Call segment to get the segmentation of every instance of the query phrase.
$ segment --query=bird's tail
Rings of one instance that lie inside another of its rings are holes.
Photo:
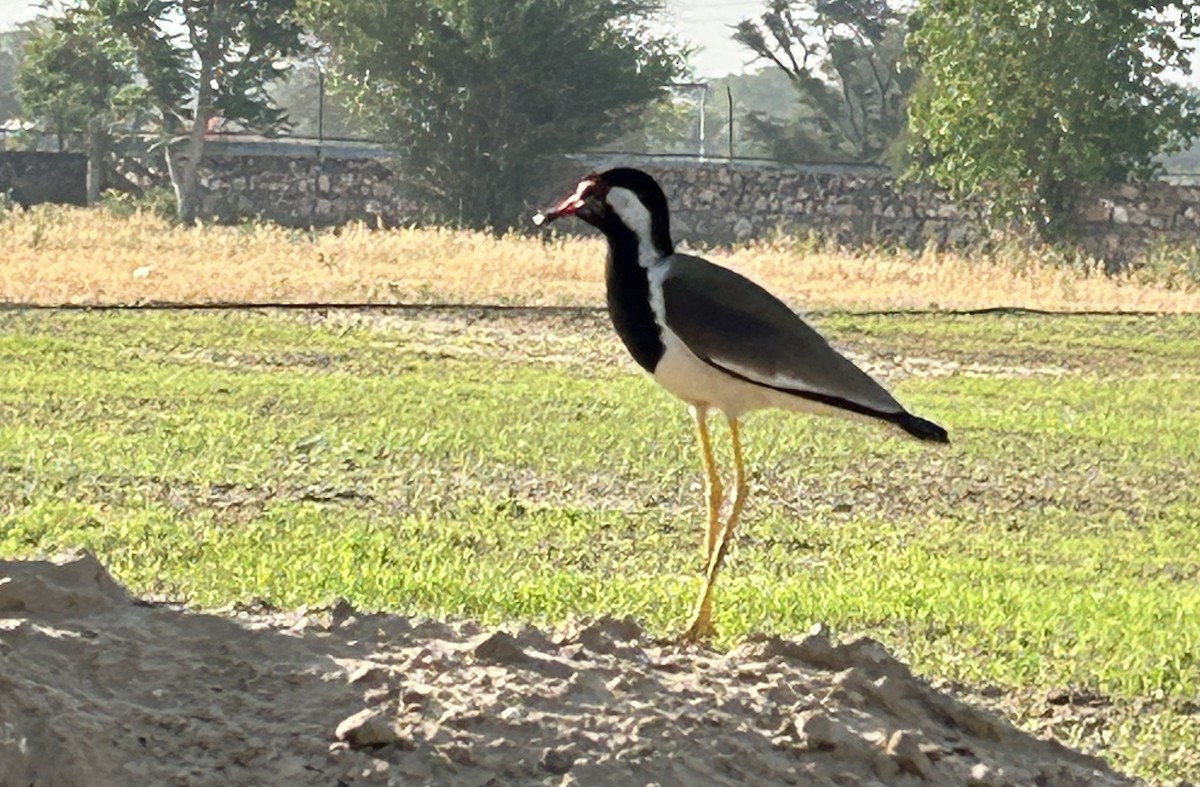
[[[910,435],[920,440],[925,441],[948,444],[950,440],[946,429],[935,423],[907,412],[902,412],[895,417],[893,423]]]

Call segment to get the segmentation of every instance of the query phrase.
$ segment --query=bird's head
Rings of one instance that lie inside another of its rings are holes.
[[[573,192],[554,207],[539,212],[532,219],[537,226],[544,226],[563,216],[575,216],[598,228],[611,239],[617,234],[632,233],[641,245],[652,248],[660,257],[671,254],[674,248],[670,233],[669,210],[664,192],[654,178],[640,170],[632,168],[614,168],[601,173],[591,173],[581,180]]]

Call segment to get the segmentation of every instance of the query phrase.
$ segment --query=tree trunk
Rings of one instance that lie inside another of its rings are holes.
[[[199,213],[198,170],[203,157],[208,123],[212,116],[212,92],[211,85],[213,70],[211,63],[201,62],[196,108],[188,138],[185,155],[181,166],[172,166],[170,170],[176,193],[178,218],[182,224],[194,224]],[[172,155],[168,150],[168,159]]]
[[[89,120],[87,134],[87,146],[86,199],[89,206],[98,205],[104,178],[104,163],[107,152],[107,135],[102,116],[96,115]]]
[[[179,220],[185,224],[192,224],[197,220],[199,211],[198,172],[204,151],[205,135],[211,111],[206,107],[197,111],[189,136],[182,164],[175,169],[177,178],[176,190]]]

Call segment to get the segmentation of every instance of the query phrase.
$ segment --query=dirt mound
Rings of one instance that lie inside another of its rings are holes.
[[[91,555],[50,562],[0,562],[0,786],[14,785],[424,785],[732,785],[759,784],[842,785],[1119,785],[1132,783],[1097,760],[1025,734],[993,715],[931,689],[872,640],[838,644],[817,632],[798,642],[763,638],[724,655],[649,641],[635,623],[611,620],[544,633],[531,629],[507,631],[357,612],[345,604],[314,614],[203,614],[132,600]]]

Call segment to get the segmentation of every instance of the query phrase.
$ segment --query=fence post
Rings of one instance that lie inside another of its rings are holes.
[[[728,115],[728,157],[732,163],[734,157],[734,128],[733,105],[733,97],[731,87],[727,82],[726,86]]]

